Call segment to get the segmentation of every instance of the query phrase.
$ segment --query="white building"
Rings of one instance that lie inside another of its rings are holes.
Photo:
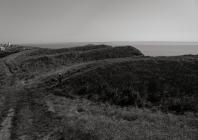
[[[7,45],[9,48],[11,45],[11,43],[9,41]]]
[[[0,47],[0,51],[5,51],[5,47],[1,46]]]
[[[0,51],[5,51],[6,49],[11,47],[13,45],[9,42],[5,44],[0,44]]]

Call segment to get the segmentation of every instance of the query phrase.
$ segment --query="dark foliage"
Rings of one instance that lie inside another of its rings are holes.
[[[17,61],[15,63],[9,64],[10,68],[10,70],[21,75],[20,78],[23,75],[35,73],[39,73],[39,74],[43,72],[45,73],[54,70],[63,66],[73,65],[71,64],[86,62],[90,61],[101,60],[109,58],[120,58],[125,57],[140,56],[144,55],[141,52],[133,47],[129,46],[123,47],[116,47],[114,48],[109,46],[101,45],[102,46],[99,45],[95,46],[87,46],[80,48],[72,48],[60,50],[60,49],[56,50],[48,49],[42,49],[38,50],[36,49],[33,51],[27,52],[28,56],[23,58],[23,59],[16,58]],[[47,52],[47,55],[42,55]]]
[[[177,113],[182,113],[186,111],[191,111],[198,112],[198,106],[197,104],[198,100],[198,60],[191,58],[186,58],[182,56],[177,58],[142,58],[132,59],[118,63],[116,62],[108,65],[100,66],[97,68],[73,77],[63,82],[62,84],[70,87],[70,89],[75,89],[72,94],[75,94],[86,97],[93,100],[107,102],[123,106],[134,105],[142,107],[156,106],[160,107],[163,111],[173,111]]]

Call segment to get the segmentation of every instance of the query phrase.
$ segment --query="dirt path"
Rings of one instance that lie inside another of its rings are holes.
[[[11,74],[11,73],[8,67],[5,63],[5,61],[1,60],[0,61],[2,62],[0,62],[7,76],[10,76]]]
[[[14,109],[11,108],[8,112],[7,116],[4,120],[1,125],[0,136],[0,140],[10,140],[11,132],[10,130],[12,126],[12,119],[14,116]]]

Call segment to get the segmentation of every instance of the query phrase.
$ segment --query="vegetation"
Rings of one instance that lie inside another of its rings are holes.
[[[16,45],[12,45],[8,47],[7,47],[5,51],[0,51],[0,58],[2,58],[10,55],[13,54],[23,51],[33,49],[33,47],[25,47]]]
[[[8,66],[11,72],[18,75],[16,76],[20,78],[20,79],[26,77],[31,77],[39,74],[44,73],[58,69],[64,66],[72,65],[72,64],[85,62],[103,59],[110,58],[117,58],[135,56],[142,56],[143,54],[138,50],[134,48],[129,46],[123,47],[115,47],[115,48],[108,46],[103,45],[101,46],[87,46],[80,48],[62,49],[54,50],[40,49],[42,50],[35,49],[31,51],[28,51],[27,54],[21,54],[11,61],[7,61]]]
[[[110,102],[108,103],[124,106],[134,105],[140,107],[157,107],[164,111],[172,111],[176,113],[183,113],[189,111],[197,112],[198,108],[197,104],[198,98],[197,94],[198,90],[198,58],[191,56],[186,57],[181,55],[180,57],[162,58],[164,57],[152,58],[127,58],[120,61],[113,60],[109,60],[109,62],[101,61],[97,62],[91,66],[87,65],[88,68],[84,70],[79,69],[77,74],[73,75],[65,80],[54,88],[53,86],[52,90],[57,88],[62,89],[65,94],[71,93],[77,95],[82,96],[95,101]]]
[[[3,140],[6,134],[10,139],[39,140],[64,140],[68,139],[81,140],[147,140],[198,140],[198,105],[196,104],[198,101],[198,56],[194,56],[190,55],[186,56],[166,57],[146,57],[138,50],[132,46],[115,47],[104,45],[87,45],[87,46],[59,49],[46,49],[27,47],[13,47],[11,52],[18,51],[0,58],[0,136]]]

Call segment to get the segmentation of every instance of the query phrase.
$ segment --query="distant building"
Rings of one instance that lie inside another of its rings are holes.
[[[5,51],[5,47],[1,46],[0,47],[0,51]]]
[[[10,41],[9,43],[8,41],[8,47],[12,46],[11,45]]]
[[[9,42],[5,44],[0,44],[0,51],[5,51],[7,47],[8,48],[12,46],[13,45]]]

